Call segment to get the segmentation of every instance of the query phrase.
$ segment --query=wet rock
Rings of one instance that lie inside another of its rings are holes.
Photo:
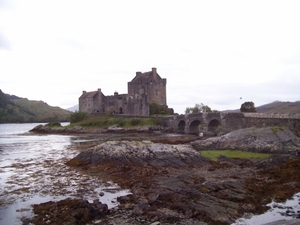
[[[32,222],[36,225],[49,224],[60,224],[64,225],[71,224],[85,224],[90,223],[94,220],[102,218],[108,213],[108,208],[106,204],[103,204],[96,199],[92,204],[85,200],[73,199],[68,198],[68,199],[63,200],[56,202],[51,201],[49,202],[33,205],[33,211],[35,215]]]

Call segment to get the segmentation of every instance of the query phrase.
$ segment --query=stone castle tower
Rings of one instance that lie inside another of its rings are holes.
[[[90,92],[83,91],[82,95],[79,98],[79,111],[87,112],[91,114],[96,113],[109,113],[113,112],[119,114],[131,115],[138,116],[149,116],[149,105],[154,102],[160,105],[167,105],[166,98],[166,79],[159,76],[156,68],[152,68],[152,70],[148,72],[136,72],[136,76],[134,77],[132,81],[128,82],[128,94],[120,94],[116,92],[110,96],[106,96],[102,93],[100,88],[96,91]]]

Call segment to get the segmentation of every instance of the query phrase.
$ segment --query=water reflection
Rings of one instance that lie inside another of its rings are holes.
[[[260,215],[254,215],[250,214],[244,217],[239,219],[234,223],[231,225],[258,225],[270,223],[274,221],[282,221],[281,225],[282,224],[288,224],[283,221],[294,219],[297,218],[298,220],[300,216],[300,193],[297,193],[290,199],[283,203],[279,203],[275,202],[274,201],[267,205],[268,206],[270,207],[270,210]],[[300,224],[300,220],[299,219],[299,224]]]

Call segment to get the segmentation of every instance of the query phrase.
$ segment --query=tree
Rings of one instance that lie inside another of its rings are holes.
[[[244,102],[241,106],[240,111],[243,112],[257,112],[255,106],[255,104],[251,101],[247,102]]]
[[[195,106],[193,107],[187,107],[185,111],[185,113],[199,113],[208,112],[212,112],[211,108],[209,106],[205,105],[202,103],[200,104],[195,104]]]
[[[160,105],[154,102],[152,102],[149,107],[150,115],[172,115],[174,114],[174,110],[172,108],[168,108],[168,106],[164,105]]]

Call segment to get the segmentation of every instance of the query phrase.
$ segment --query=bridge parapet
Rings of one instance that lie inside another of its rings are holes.
[[[262,118],[278,118],[295,119],[300,119],[300,114],[288,114],[272,113],[243,113],[245,117],[249,117]]]

